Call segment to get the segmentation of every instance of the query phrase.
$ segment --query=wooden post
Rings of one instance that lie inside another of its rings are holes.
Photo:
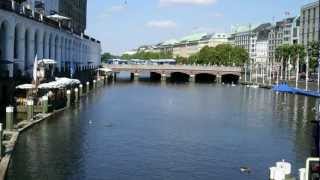
[[[12,130],[13,128],[14,120],[13,115],[14,111],[14,107],[10,106],[6,108],[6,130]]]

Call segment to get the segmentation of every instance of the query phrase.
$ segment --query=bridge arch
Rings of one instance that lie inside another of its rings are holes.
[[[188,73],[180,71],[175,71],[177,72],[171,72],[170,78],[171,82],[188,82],[190,78],[190,75]]]
[[[195,75],[195,82],[202,83],[212,83],[216,82],[217,76],[216,74],[208,73],[199,73]]]
[[[160,72],[155,71],[151,71],[150,74],[150,80],[153,81],[160,81],[161,79],[162,73]]]
[[[221,75],[221,82],[227,84],[238,84],[240,79],[240,75],[238,74],[231,73],[229,74],[225,74]]]

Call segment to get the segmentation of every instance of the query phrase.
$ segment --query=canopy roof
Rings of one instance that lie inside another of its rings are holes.
[[[43,60],[39,60],[38,63],[39,64],[43,63],[46,64],[56,64],[56,61],[52,59],[41,59]]]
[[[69,18],[58,14],[54,14],[54,15],[47,16],[48,18],[56,20],[72,20]]]
[[[167,45],[173,45],[179,42],[175,39],[171,39],[169,40],[168,40],[162,43],[162,45],[166,46]]]
[[[192,34],[188,36],[183,37],[180,41],[181,42],[183,42],[188,41],[186,42],[194,41],[198,41],[202,39],[202,37],[206,36],[208,34],[206,33],[194,33],[196,34]]]
[[[37,87],[40,89],[59,89],[64,88],[68,86],[80,84],[80,81],[77,79],[72,79],[66,78],[62,77],[64,78],[56,78],[55,81],[54,81],[47,83],[41,84]]]
[[[16,86],[16,89],[26,89],[24,90],[30,89],[34,89],[35,87],[35,85],[31,84],[24,84]]]
[[[112,72],[112,70],[108,68],[100,68],[98,69],[97,70],[97,71],[110,72]]]

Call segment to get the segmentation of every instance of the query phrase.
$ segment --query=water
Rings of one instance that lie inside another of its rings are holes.
[[[158,84],[141,82],[137,83],[119,82],[102,89],[98,90],[95,97],[91,96],[82,100],[80,106],[61,113],[24,133],[19,140],[10,167],[7,180],[43,180],[47,179],[58,180],[62,179],[71,180],[85,179],[92,180],[112,180],[117,179],[140,180],[196,180],[228,179],[247,180],[268,179],[268,168],[281,159],[286,159],[292,163],[295,171],[304,166],[304,161],[310,154],[313,142],[312,135],[312,126],[308,121],[313,120],[314,116],[312,109],[315,105],[315,99],[291,95],[275,94],[269,90],[206,84]],[[248,175],[242,174],[239,169],[242,165],[252,168],[252,173]]]

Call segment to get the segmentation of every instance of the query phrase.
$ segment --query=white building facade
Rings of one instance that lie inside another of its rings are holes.
[[[32,71],[35,55],[39,58],[37,59],[48,58],[56,60],[59,71],[70,67],[70,65],[75,65],[80,70],[99,66],[101,61],[101,46],[99,41],[82,34],[79,36],[67,30],[62,29],[56,22],[40,16],[39,17],[27,15],[22,12],[14,12],[16,8],[14,3],[10,4],[12,5],[11,10],[9,4],[4,5],[0,3],[0,57],[1,71],[8,71],[9,76],[13,77],[15,73],[19,72],[25,75],[29,75]]]

